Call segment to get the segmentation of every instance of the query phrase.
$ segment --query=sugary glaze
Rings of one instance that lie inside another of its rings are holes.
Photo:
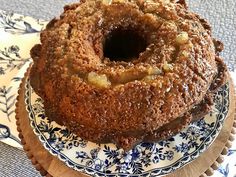
[[[214,91],[223,84],[226,77],[226,67],[218,56],[222,48],[221,42],[212,39],[210,27],[206,21],[195,14],[187,10],[186,4],[182,1],[176,2],[165,0],[136,0],[95,0],[89,0],[70,5],[65,7],[60,19],[53,19],[41,34],[41,43],[33,47],[31,54],[34,61],[31,71],[30,78],[31,84],[35,91],[43,98],[46,114],[50,119],[67,126],[70,130],[84,139],[99,143],[113,142],[126,150],[130,149],[140,141],[157,141],[168,137],[178,132],[192,121],[193,117],[197,119],[200,112],[206,114],[211,104],[211,96]]]

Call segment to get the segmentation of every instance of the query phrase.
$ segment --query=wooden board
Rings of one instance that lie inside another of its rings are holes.
[[[25,88],[23,87],[25,84],[25,79],[23,79],[22,83],[18,92],[19,94],[17,100],[16,108],[16,112],[17,126],[23,147],[29,159],[31,159],[32,163],[42,176],[53,177],[87,177],[88,175],[83,174],[72,169],[68,167],[60,160],[55,156],[51,155],[43,146],[36,135],[34,133],[29,123],[28,115],[24,101],[24,96]],[[218,168],[219,164],[223,162],[223,155],[227,154],[227,150],[231,147],[231,143],[234,139],[234,137],[236,124],[235,107],[236,109],[235,102],[234,87],[231,79],[229,79],[230,87],[230,105],[228,114],[223,127],[220,133],[209,149],[202,153],[202,155],[188,164],[178,170],[167,176],[170,177],[200,177],[209,176],[213,174],[216,169]],[[28,75],[29,71],[25,74]]]

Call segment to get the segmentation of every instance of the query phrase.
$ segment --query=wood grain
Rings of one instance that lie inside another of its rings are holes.
[[[44,148],[42,144],[34,133],[29,123],[28,114],[26,110],[26,106],[24,102],[24,95],[25,89],[23,86],[25,83],[25,78],[24,78],[19,89],[16,107],[16,113],[17,125],[22,144],[27,155],[29,159],[31,159],[32,163],[42,176],[51,177],[87,177],[88,175],[78,172],[68,167],[57,157],[52,155]],[[212,175],[217,168],[218,168],[219,164],[223,162],[223,157],[227,152],[228,149],[231,145],[231,141],[235,140],[233,135],[235,132],[236,123],[235,108],[235,102],[234,87],[231,79],[229,79],[230,87],[230,105],[228,114],[222,129],[220,133],[216,139],[209,148],[209,149],[202,153],[201,156],[194,160],[190,163],[172,173],[168,177],[200,177],[208,176]],[[28,75],[29,71],[25,74]]]

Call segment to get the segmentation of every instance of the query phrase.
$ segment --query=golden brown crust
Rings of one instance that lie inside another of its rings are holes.
[[[212,92],[216,92],[219,88],[225,84],[228,76],[227,75],[227,67],[225,63],[223,61],[219,56],[216,56],[215,61],[216,59],[217,67],[217,71],[218,69],[217,75],[216,75],[213,83],[211,84],[210,89]]]
[[[89,1],[71,5],[66,7],[64,12],[59,19],[52,20],[41,34],[41,45],[36,45],[31,52],[34,63],[30,75],[31,84],[35,91],[43,98],[47,116],[52,120],[65,125],[71,130],[83,138],[96,142],[113,142],[118,143],[122,141],[131,146],[136,142],[142,141],[149,132],[153,132],[183,116],[202,101],[208,91],[210,86],[217,75],[216,52],[208,23],[197,15],[188,11],[182,1],[178,3],[161,0],[149,1],[115,1],[109,5],[105,4],[100,1]],[[132,30],[146,42],[145,50],[131,60],[127,61],[114,61],[104,55],[104,44],[108,36],[117,30],[123,31]],[[181,124],[176,129],[182,128]],[[127,139],[123,137],[134,137]]]

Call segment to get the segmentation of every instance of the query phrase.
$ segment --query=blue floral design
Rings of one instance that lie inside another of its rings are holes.
[[[16,15],[12,13],[8,13],[4,11],[0,11],[0,28],[3,28],[5,32],[13,34],[24,34],[35,33],[39,33],[42,29],[44,25],[44,23],[39,20],[35,20],[38,25],[41,26],[43,26],[39,29],[34,28],[28,21],[27,22],[25,16],[20,15]]]
[[[100,148],[96,148],[91,150],[89,155],[85,152],[84,151],[80,151],[76,152],[76,158],[79,159],[81,159],[79,160],[87,165],[85,166],[91,167],[98,171],[102,171],[102,170],[106,169],[104,165],[104,161],[98,158],[98,154],[101,149]]]
[[[229,164],[227,163],[225,167],[221,167],[223,166],[219,167],[218,171],[225,177],[228,177],[229,171]]]
[[[220,166],[217,171],[217,173],[222,175],[224,177],[230,177],[234,175],[235,177],[235,170],[234,172],[233,168],[234,170],[233,165],[236,167],[236,162],[232,161],[234,162],[231,161],[234,160],[236,156],[235,157],[236,153],[236,149],[232,148],[234,149],[229,149],[226,157],[225,158],[225,162],[223,162]]]
[[[20,143],[19,139],[11,134],[9,127],[6,126],[2,124],[0,124],[0,140],[3,139],[9,138],[19,143]]]
[[[236,154],[236,149],[229,149],[227,156],[230,156],[234,154],[235,152]]]
[[[15,82],[18,82],[22,80],[22,78],[20,77],[13,77],[11,80]]]
[[[190,147],[188,143],[186,143],[182,142],[181,144],[177,145],[172,149],[175,149],[177,153],[178,152],[184,153],[185,156],[186,154],[190,149]]]
[[[11,45],[13,46],[6,47],[2,50],[0,50],[0,65],[1,63],[0,71],[0,75],[4,75],[8,72],[6,71],[11,71],[16,68],[19,70],[23,66],[28,62],[30,61],[30,58],[21,58],[20,53],[19,55],[20,48],[16,45]]]
[[[10,94],[12,87],[8,87],[8,88],[5,86],[1,87],[0,88],[0,106],[1,104],[0,111],[2,111],[5,115],[6,113],[6,116],[8,120],[8,121],[12,121],[10,119],[10,115],[14,113],[14,111],[16,110],[12,109],[15,103],[15,94]]]

